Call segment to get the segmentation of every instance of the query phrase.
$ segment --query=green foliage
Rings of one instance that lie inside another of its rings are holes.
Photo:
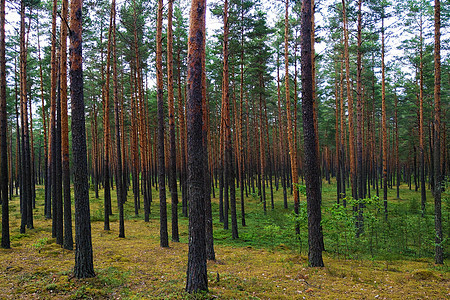
[[[47,246],[48,240],[48,238],[47,237],[39,239],[36,243],[32,244],[32,247],[40,251],[46,244]]]
[[[103,208],[99,208],[95,210],[91,213],[91,222],[102,221],[104,221],[104,212]]]
[[[109,268],[98,270],[97,271],[97,276],[99,281],[101,285],[108,286],[111,288],[119,287],[125,284],[130,273],[131,272],[123,272],[118,269],[114,267],[107,267]]]
[[[302,184],[295,184],[295,186],[298,190],[301,195],[306,196],[306,186]]]
[[[23,238],[28,237],[29,237],[29,234],[25,233],[24,234],[20,233],[16,234],[11,235],[10,240],[13,241],[17,241]]]
[[[376,197],[357,200],[347,197],[347,209],[337,203],[326,209],[323,220],[324,236],[328,251],[350,258],[361,258],[369,256],[378,259],[397,259],[401,257],[409,256],[414,258],[433,255],[434,240],[433,225],[433,216],[427,214],[423,217],[414,198],[410,203],[393,204],[387,221],[385,220],[381,200]],[[358,223],[362,219],[362,232],[358,235],[359,230]]]

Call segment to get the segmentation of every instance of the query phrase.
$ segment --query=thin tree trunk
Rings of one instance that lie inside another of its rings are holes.
[[[181,163],[180,172],[180,182],[182,194],[182,210],[183,216],[188,217],[187,196],[187,176],[186,153],[186,137],[185,116],[183,99],[182,95],[181,76],[181,63],[180,54],[181,50],[179,50],[177,56],[178,80],[178,113],[180,132],[180,154],[181,158],[180,165]]]
[[[241,222],[242,226],[246,226],[245,212],[244,189],[244,157],[243,134],[243,113],[244,91],[244,31],[243,26],[244,12],[243,1],[241,1],[241,45],[240,68],[240,103],[239,126],[239,153],[240,159],[239,172],[241,195]]]
[[[44,146],[44,171],[43,169],[44,177],[44,190],[45,194],[44,207],[44,214],[47,219],[51,218],[51,205],[49,202],[50,200],[48,191],[50,187],[48,177],[48,158],[47,160],[48,155],[48,151],[47,128],[47,121],[45,105],[44,96],[43,76],[42,67],[41,54],[40,50],[39,29],[39,23],[38,21],[37,28],[38,54],[39,67],[40,81],[40,88],[42,111],[42,115]],[[37,17],[39,21],[39,14]]]
[[[341,146],[340,143],[340,139],[339,116],[339,103],[340,99],[339,94],[339,86],[343,83],[338,81],[338,62],[336,58],[335,75],[335,143],[336,151],[335,149],[336,157],[336,167],[335,165],[336,173],[337,196],[336,200],[338,205],[340,203],[341,193],[341,175],[340,177],[341,169],[340,165],[341,163],[341,159],[340,150]]]
[[[169,182],[172,204],[171,213],[172,211],[172,241],[177,242],[179,241],[178,225],[178,199],[176,175],[176,150],[174,104],[174,95],[173,65],[173,35],[172,26],[173,4],[173,0],[168,0],[168,8],[167,17],[168,21],[167,34],[167,64],[168,86],[168,102],[169,124],[169,147],[170,151],[169,160]]]
[[[158,0],[157,30],[156,39],[156,64],[157,74],[156,72],[157,80],[157,104],[158,126],[158,181],[159,189],[160,211],[160,247],[169,247],[168,238],[167,221],[165,179],[165,153],[164,140],[165,130],[164,121],[163,84],[162,61],[162,28],[163,6],[163,0]]]
[[[67,0],[63,0],[61,14],[62,18],[61,23],[61,50],[60,54],[61,86],[61,128],[62,160],[64,205],[64,249],[73,250],[72,222],[71,207],[70,180],[69,155],[68,113],[67,106],[67,52],[66,54],[67,46],[67,32],[68,2]]]
[[[361,76],[362,78],[362,36],[362,13],[361,8],[362,4],[362,0],[358,0],[358,25],[357,34],[358,38],[357,59],[357,105],[357,136],[356,140],[357,155],[356,184],[357,188],[356,199],[363,199],[365,195],[364,195],[363,158],[363,138],[362,134],[363,126],[362,101],[363,101]],[[362,215],[363,204],[359,204],[357,208],[358,212],[357,229],[357,237],[363,232],[363,213]]]
[[[139,174],[139,169],[138,136],[138,124],[135,122],[131,122],[131,146],[132,168],[132,185],[134,197],[134,202],[135,216],[138,216],[139,212],[140,204]],[[132,89],[131,94],[131,102],[132,120],[138,120],[137,98],[135,89],[133,69],[130,63],[130,81]]]
[[[223,132],[222,133],[224,137],[223,140],[224,150],[223,155],[224,177],[223,182],[224,180],[224,229],[229,229],[229,209],[231,194],[231,189],[232,179],[230,178],[233,166],[231,162],[232,158],[231,131],[230,109],[229,96],[229,64],[228,66],[229,52],[228,37],[229,33],[228,14],[228,0],[225,0],[224,4],[223,19],[224,24],[223,45],[223,65],[222,88],[222,106],[221,115]]]
[[[298,182],[297,156],[296,143],[294,139],[293,126],[290,95],[289,86],[289,47],[288,43],[289,39],[289,19],[288,21],[289,13],[288,15],[289,2],[290,1],[286,0],[285,13],[285,35],[284,39],[285,47],[285,81],[286,103],[288,127],[288,135],[289,149],[291,164],[292,181],[294,201],[294,213],[298,216],[299,211]],[[299,234],[299,227],[297,223],[295,226],[296,233]]]
[[[54,163],[53,159],[54,145],[53,147],[54,137],[54,131],[56,102],[57,74],[58,67],[57,63],[56,54],[56,28],[57,6],[57,1],[53,0],[52,9],[52,24],[51,47],[51,76],[50,99],[50,110],[49,133],[49,137],[48,141],[49,145],[48,150],[48,172],[47,176],[48,186],[48,190],[46,191],[48,202],[48,212],[47,217],[50,218],[52,217],[52,210],[55,206],[53,195],[53,175]],[[55,222],[56,220],[53,216],[52,221],[52,236],[56,238],[56,229]]]
[[[288,207],[287,197],[286,174],[286,168],[287,168],[285,156],[285,150],[284,131],[285,133],[284,126],[284,117],[281,106],[281,97],[280,76],[279,71],[280,67],[279,62],[279,55],[277,52],[277,97],[278,117],[279,137],[278,141],[279,145],[280,159],[281,176],[283,191],[283,205],[286,210]]]
[[[2,207],[2,230],[1,247],[8,250],[10,247],[9,212],[8,185],[8,156],[7,133],[7,123],[6,100],[6,59],[5,26],[5,0],[1,0],[0,3],[0,150],[1,154],[0,163],[0,200]]]
[[[341,61],[340,72],[340,130],[340,147],[339,152],[341,165],[340,166],[341,171],[339,176],[341,177],[341,188],[340,190],[342,200],[343,198],[343,203],[344,209],[346,206],[346,163],[345,165],[346,157],[346,146],[345,131],[346,125],[344,116],[345,114],[343,90],[344,92],[344,83],[343,78],[344,74],[343,70],[344,66],[344,59]],[[343,59],[345,55],[343,54]]]
[[[110,65],[112,46],[112,38],[113,16],[112,6],[111,5],[110,22],[108,34],[108,41],[106,63],[106,76],[105,83],[103,87],[103,128],[104,132],[103,136],[104,142],[104,230],[110,231],[110,224],[109,217],[112,213],[111,189],[110,166],[110,155],[111,151],[110,146],[111,139],[110,126],[110,103],[109,105],[110,97]]]
[[[203,160],[204,168],[204,172],[205,188],[204,192],[205,208],[205,223],[206,245],[206,256],[207,260],[215,260],[213,229],[211,194],[211,176],[209,170],[208,154],[210,150],[208,148],[208,142],[210,139],[209,108],[209,102],[207,97],[206,76],[206,68],[205,59],[206,61],[205,52],[202,55],[202,113],[203,117],[202,132],[202,136],[204,156]],[[206,32],[205,24],[203,24],[203,32]],[[206,44],[206,40],[204,40],[203,44]]]
[[[36,182],[35,177],[35,164],[34,149],[34,145],[33,124],[33,114],[32,109],[31,96],[28,101],[29,108],[30,114],[29,123],[30,121],[30,129],[29,127],[30,133],[29,132],[30,140],[30,167],[31,193],[32,209],[36,209],[36,205],[35,200],[36,200],[35,189]]]
[[[125,184],[123,174],[123,168],[122,155],[121,140],[122,137],[120,121],[120,114],[121,106],[119,101],[118,90],[117,62],[116,39],[116,7],[115,0],[112,0],[111,6],[112,24],[112,45],[113,67],[113,92],[115,116],[116,151],[117,158],[116,165],[116,187],[117,201],[119,213],[119,238],[125,238],[124,217],[124,207],[123,207],[125,200],[124,194]]]
[[[54,168],[55,172],[53,173],[54,177],[55,195],[55,202],[56,204],[54,213],[54,217],[56,220],[56,243],[63,246],[64,242],[63,221],[63,209],[62,186],[62,167],[61,128],[61,80],[60,69],[58,73],[57,86],[56,113],[54,148]],[[56,55],[59,56],[59,53]]]
[[[441,211],[441,179],[442,181],[441,172],[441,127],[441,106],[440,102],[441,90],[441,67],[440,44],[440,0],[435,0],[435,12],[434,16],[435,20],[435,38],[434,61],[435,71],[434,94],[435,115],[434,126],[435,135],[434,152],[434,178],[435,182],[434,187],[435,209],[435,264],[444,264],[442,220]]]
[[[388,164],[388,151],[387,128],[386,110],[385,89],[385,45],[384,30],[385,32],[384,25],[384,13],[383,11],[382,22],[381,35],[382,35],[381,39],[382,47],[381,61],[382,77],[382,138],[383,150],[382,148],[383,156],[383,195],[384,209],[385,219],[387,220],[388,213],[387,198]]]
[[[266,201],[265,180],[265,149],[264,136],[263,113],[263,107],[262,102],[263,100],[262,91],[259,94],[259,113],[258,117],[259,125],[258,123],[259,131],[259,147],[260,157],[259,155],[260,163],[260,174],[261,178],[260,189],[260,200],[263,204],[263,210],[265,214],[267,209],[266,205]],[[262,78],[261,80],[262,74],[259,74],[259,86],[261,91],[263,87]]]
[[[420,60],[419,73],[420,71],[419,78],[420,82],[419,91],[419,145],[420,167],[420,174],[421,196],[422,216],[425,216],[426,202],[425,172],[424,146],[424,124],[423,115],[424,111],[423,106],[423,87],[424,83],[423,76],[423,32],[422,25],[423,27],[422,18],[422,14],[420,17],[420,24],[419,22],[420,28],[419,45],[420,49],[419,50]]]
[[[223,49],[223,88],[222,97],[224,105],[223,105],[225,117],[224,119],[225,141],[225,186],[226,187],[224,192],[228,195],[228,188],[229,190],[229,205],[231,217],[232,236],[233,240],[238,238],[237,218],[236,209],[235,176],[233,158],[233,154],[231,130],[231,124],[229,90],[229,62],[228,58],[229,54],[229,50],[228,37],[229,33],[228,14],[228,0],[225,0],[224,7],[224,26]],[[225,220],[224,224],[228,222],[228,216],[227,209],[225,209]],[[228,207],[227,197],[225,197],[225,208]]]
[[[21,111],[22,133],[22,169],[23,179],[21,193],[23,192],[23,201],[24,207],[23,211],[27,213],[24,218],[26,220],[26,224],[29,229],[33,228],[32,194],[31,179],[31,171],[30,144],[28,114],[27,87],[27,48],[25,38],[25,4],[22,0],[21,5],[21,17],[20,40],[20,73],[21,77],[20,79],[21,87],[20,91],[21,95]]]
[[[356,164],[355,160],[354,137],[354,128],[353,97],[353,93],[351,88],[350,75],[349,52],[349,41],[348,24],[346,10],[345,0],[342,0],[343,6],[344,36],[345,50],[344,51],[346,70],[347,98],[348,98],[348,111],[349,133],[349,138],[350,176],[352,195],[353,198],[356,198],[357,194],[357,190],[356,188],[357,184],[355,176],[355,170]]]
[[[395,96],[395,113],[394,117],[395,129],[395,155],[396,175],[396,183],[397,199],[401,198],[400,197],[400,173],[399,152],[399,142],[398,121],[398,98],[396,94]]]

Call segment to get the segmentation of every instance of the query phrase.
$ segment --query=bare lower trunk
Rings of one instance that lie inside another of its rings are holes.
[[[197,147],[202,144],[202,81],[202,65],[205,48],[204,43],[204,37],[205,33],[204,29],[206,8],[206,0],[193,0],[191,4],[190,24],[188,54],[188,84],[187,113],[187,147],[188,169],[188,183],[190,203],[189,204],[189,244],[186,291],[192,293],[208,290],[206,258],[205,217],[204,182],[203,147]]]
[[[75,258],[74,274],[76,278],[81,278],[94,277],[92,245],[90,220],[89,197],[89,188],[87,166],[87,156],[85,128],[84,98],[83,91],[82,54],[82,0],[72,0],[70,4],[70,66],[70,80],[72,111],[72,142],[74,178],[75,221],[75,241],[76,245]]]

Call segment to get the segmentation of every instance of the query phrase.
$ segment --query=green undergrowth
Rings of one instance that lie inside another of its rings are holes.
[[[115,190],[112,191],[113,212],[110,231],[103,231],[103,191],[95,198],[92,190],[90,196],[95,278],[79,279],[73,278],[74,251],[63,250],[51,236],[51,221],[43,216],[43,188],[37,189],[34,229],[27,229],[25,234],[19,233],[20,219],[18,197],[13,197],[11,204],[11,250],[0,249],[0,298],[49,299],[290,299],[316,298],[333,299],[364,298],[423,298],[444,299],[450,297],[450,276],[448,260],[441,267],[433,264],[433,207],[430,199],[423,218],[419,203],[420,195],[402,186],[401,199],[395,199],[395,191],[389,190],[388,221],[384,216],[383,203],[376,197],[369,198],[360,203],[348,198],[348,208],[335,204],[335,186],[324,183],[322,187],[324,241],[326,250],[324,254],[325,268],[308,268],[306,199],[302,194],[300,198],[300,212],[298,216],[293,215],[292,197],[288,194],[289,208],[283,209],[282,188],[274,193],[274,210],[270,205],[270,191],[267,187],[267,208],[265,212],[257,194],[251,194],[245,199],[246,227],[241,226],[240,203],[238,198],[238,217],[239,239],[231,239],[231,229],[225,230],[219,219],[219,199],[212,200],[216,261],[208,262],[209,292],[192,295],[185,293],[188,233],[188,218],[179,213],[180,243],[171,242],[169,248],[159,248],[159,210],[158,193],[154,190],[149,223],[143,222],[143,204],[138,216],[134,215],[133,196],[130,191],[125,206],[125,238],[118,238],[118,219]],[[448,257],[448,229],[449,219],[448,198],[446,193],[443,198],[444,248]],[[361,204],[364,208],[362,212],[364,227],[357,238],[356,216],[352,206]],[[170,240],[170,197],[168,193],[169,233]],[[295,235],[296,224],[301,232]]]

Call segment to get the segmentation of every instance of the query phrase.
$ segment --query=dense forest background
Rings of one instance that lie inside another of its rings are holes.
[[[51,223],[48,239],[67,250],[74,250],[73,219],[95,229],[113,233],[117,224],[119,237],[125,239],[128,227],[136,234],[134,221],[159,222],[159,245],[164,248],[179,242],[187,243],[188,220],[193,196],[189,154],[196,149],[203,155],[199,168],[204,176],[202,213],[207,260],[216,261],[215,246],[229,243],[236,247],[277,247],[308,255],[308,266],[323,267],[322,251],[332,258],[383,260],[433,258],[436,264],[448,264],[450,225],[450,197],[448,182],[450,171],[449,129],[447,125],[450,117],[450,1],[442,0],[438,11],[434,3],[423,0],[312,1],[313,12],[309,37],[312,55],[305,60],[305,17],[301,1],[224,0],[207,2],[202,81],[202,143],[190,145],[189,127],[194,121],[188,103],[190,98],[188,41],[190,1],[83,1],[83,89],[85,128],[79,128],[72,113],[79,111],[69,76],[74,68],[68,61],[69,49],[68,41],[76,35],[70,26],[68,1],[29,1],[6,1],[5,71],[2,142],[1,191],[3,206],[2,247],[10,248],[10,238],[14,242],[47,221]],[[89,196],[85,193],[87,212],[77,214],[78,151],[80,131],[85,133]],[[93,277],[95,270],[78,270],[76,264],[74,277]],[[83,261],[93,255],[91,250],[75,258]],[[74,245],[91,244],[90,238]]]

